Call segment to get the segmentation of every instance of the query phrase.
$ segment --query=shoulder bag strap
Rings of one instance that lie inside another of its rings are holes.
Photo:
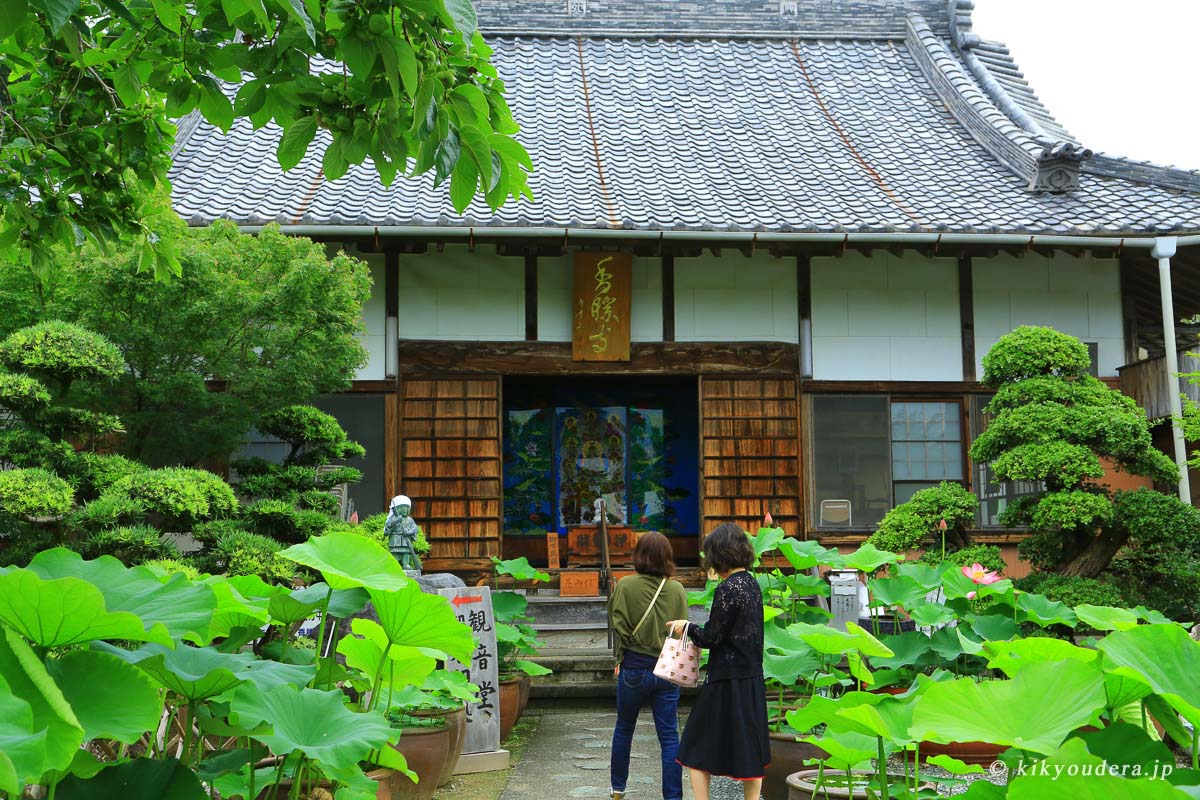
[[[667,580],[664,576],[650,603],[638,623],[630,634],[631,641],[648,617],[664,587]]]

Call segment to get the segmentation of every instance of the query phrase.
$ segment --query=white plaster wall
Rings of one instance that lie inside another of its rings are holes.
[[[424,254],[402,255],[399,260],[399,337],[405,339],[471,340],[476,341],[516,341],[524,339],[524,259],[517,257],[500,257],[491,247],[477,247],[473,253],[464,245],[447,245],[441,253],[432,247]]]
[[[957,262],[953,259],[931,259],[912,252],[899,257],[888,253],[865,254],[850,252],[841,257],[812,259],[812,341],[814,378],[822,380],[897,380],[960,381],[963,377]]]
[[[733,251],[717,256],[707,252],[698,258],[675,258],[675,332],[677,341],[779,341],[795,343],[799,341],[796,263],[794,258],[777,258],[765,253],[747,257]]]
[[[1031,253],[1022,257],[1007,255],[973,261],[975,332],[978,375],[982,377],[982,358],[1001,336],[1022,325],[1049,326],[1089,342],[1098,342],[1098,374],[1103,377],[1113,377],[1124,362],[1124,353],[1119,268],[1116,259],[1087,259],[1059,253],[1052,257]]]
[[[356,380],[381,380],[385,378],[385,351],[386,347],[385,326],[386,307],[384,295],[384,284],[385,258],[383,254],[372,254],[350,253],[355,257],[364,261],[369,265],[372,282],[371,295],[364,305],[362,311],[364,331],[358,338],[368,353],[369,359],[366,365],[358,370],[355,376]]]
[[[538,340],[543,341],[572,341],[573,257],[569,254],[561,257],[538,257]],[[662,341],[662,304],[661,261],[657,258],[634,257],[632,265],[631,339],[634,343]]]

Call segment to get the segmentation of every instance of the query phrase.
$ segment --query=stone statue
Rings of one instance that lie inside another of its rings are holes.
[[[417,524],[410,515],[412,502],[407,496],[399,495],[392,499],[384,528],[389,550],[405,570],[421,573],[421,562],[415,551],[415,541],[420,531]]]

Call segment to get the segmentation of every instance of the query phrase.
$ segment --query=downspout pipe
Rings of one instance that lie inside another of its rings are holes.
[[[1178,241],[1175,237],[1158,238],[1150,254],[1158,260],[1160,292],[1162,311],[1166,367],[1168,386],[1167,392],[1170,412],[1175,461],[1180,472],[1178,487],[1180,499],[1186,504],[1191,505],[1191,496],[1186,447],[1182,424],[1182,395],[1177,385],[1179,373],[1178,350],[1175,332],[1175,315],[1173,299],[1171,260],[1177,251]]]

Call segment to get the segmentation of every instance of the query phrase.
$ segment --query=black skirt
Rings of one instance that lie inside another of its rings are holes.
[[[751,780],[764,777],[766,768],[770,762],[770,745],[764,681],[762,677],[718,680],[704,684],[689,716],[680,743],[678,761],[683,767],[738,780]]]

